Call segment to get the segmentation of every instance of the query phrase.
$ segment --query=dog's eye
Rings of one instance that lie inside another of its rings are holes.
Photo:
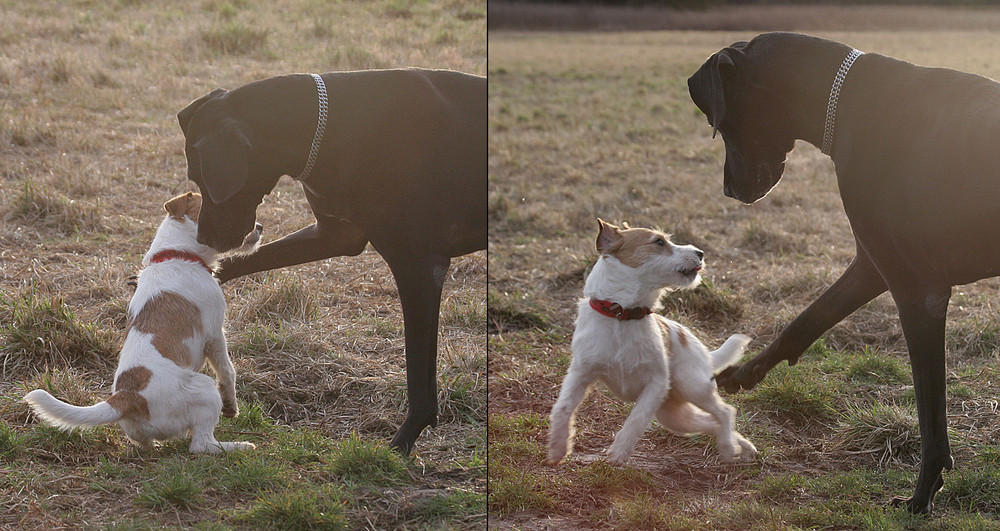
[[[662,238],[657,238],[653,243],[660,246],[664,246],[665,244],[665,240]]]

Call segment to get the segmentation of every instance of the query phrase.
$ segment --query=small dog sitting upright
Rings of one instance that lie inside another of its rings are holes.
[[[722,461],[753,460],[758,453],[753,444],[734,430],[735,409],[720,398],[713,378],[715,373],[736,362],[751,339],[738,334],[728,339],[719,350],[711,352],[683,326],[653,312],[660,308],[659,300],[666,289],[694,288],[700,281],[700,272],[704,264],[702,251],[690,245],[677,246],[662,232],[639,228],[618,228],[599,219],[600,231],[596,242],[600,255],[585,283],[572,342],[572,360],[557,401],[552,410],[547,462],[557,464],[571,452],[575,412],[594,382],[600,380],[619,398],[636,403],[608,451],[608,460],[620,466],[627,462],[640,437],[655,416],[666,428],[678,433],[714,433]]]
[[[198,193],[188,193],[172,199],[163,205],[168,215],[159,227],[150,249],[143,258],[144,268],[138,278],[137,287],[128,307],[128,327],[113,385],[113,394],[107,400],[86,408],[64,403],[42,389],[31,391],[24,398],[40,418],[65,430],[117,422],[131,440],[147,448],[154,442],[191,436],[190,452],[197,453],[254,449],[250,442],[218,442],[213,435],[221,413],[229,418],[238,415],[235,387],[235,370],[229,357],[223,331],[226,303],[221,289],[212,275],[220,255],[213,248],[197,243],[197,225],[202,199]],[[259,242],[261,226],[257,225],[236,252],[252,252]],[[198,372],[207,361],[218,377],[218,384],[209,376]]]

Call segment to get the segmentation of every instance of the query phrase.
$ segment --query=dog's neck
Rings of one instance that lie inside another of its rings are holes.
[[[167,216],[159,227],[150,248],[145,255],[142,262],[143,266],[147,267],[152,263],[153,257],[164,251],[176,251],[189,253],[201,259],[205,266],[210,269],[214,269],[218,263],[218,253],[212,248],[197,242],[197,225],[188,219],[180,220]]]
[[[818,148],[822,148],[831,87],[844,60],[852,48],[844,44],[820,38],[796,35],[793,43],[782,42],[781,46],[768,46],[764,53],[753,54],[759,73],[758,80],[780,80],[779,84],[763,82],[762,86],[773,94],[772,98],[791,106],[788,118],[795,138],[805,140]],[[849,90],[850,80],[842,85],[842,90]]]
[[[583,293],[585,297],[598,299],[616,303],[624,308],[643,307],[648,307],[655,311],[661,307],[659,301],[665,288],[646,286],[633,275],[629,275],[621,268],[630,268],[612,256],[601,256],[593,268],[585,283]]]

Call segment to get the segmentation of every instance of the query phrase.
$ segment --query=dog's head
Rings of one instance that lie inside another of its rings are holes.
[[[652,290],[667,288],[681,289],[695,287],[700,281],[700,272],[704,266],[703,251],[691,245],[677,245],[671,242],[669,235],[659,231],[642,228],[621,228],[598,219],[600,227],[596,243],[597,250],[603,256],[613,258],[625,267],[621,269],[624,274],[632,275],[636,281],[640,282],[643,289]]]
[[[761,47],[758,38],[750,42],[737,42],[712,55],[688,80],[689,92],[695,104],[707,117],[714,134],[721,132],[725,143],[724,190],[725,195],[749,204],[765,196],[778,182],[782,175],[786,156],[794,146],[795,137],[786,99],[781,86],[771,86],[762,72],[772,66],[757,60],[759,55],[768,55],[755,49]]]
[[[239,120],[228,97],[230,93],[222,89],[217,89],[191,103],[177,115],[186,139],[185,150],[188,163],[188,178],[195,182],[206,199],[201,205],[198,241],[222,252],[230,251],[244,245],[256,227],[256,209],[278,181],[281,174],[273,172],[255,152],[252,137],[247,126]]]
[[[203,204],[202,196],[198,193],[188,192],[188,193],[176,196],[167,201],[163,206],[169,217],[190,229],[192,237],[197,237],[200,225],[199,221],[201,216]],[[259,243],[262,229],[261,224],[255,224],[254,229],[246,235],[240,245],[227,251],[238,253],[249,253],[254,251]],[[213,246],[201,243],[213,249],[217,250]]]

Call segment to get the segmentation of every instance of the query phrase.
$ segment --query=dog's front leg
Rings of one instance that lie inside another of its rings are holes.
[[[558,464],[571,452],[573,443],[575,412],[586,395],[594,379],[588,376],[587,371],[572,364],[564,381],[558,398],[551,411],[547,463],[553,465]]]
[[[248,274],[301,264],[336,256],[352,256],[362,253],[367,243],[367,238],[359,228],[347,221],[324,218],[323,222],[318,222],[275,241],[264,245],[252,254],[233,256],[222,261],[217,276],[222,283]]]
[[[651,383],[646,386],[635,403],[622,429],[617,433],[613,442],[608,451],[608,459],[610,463],[617,465],[625,465],[639,440],[668,394],[669,388],[669,378],[663,378],[659,381]]]
[[[802,353],[817,339],[830,328],[887,289],[885,282],[859,244],[855,259],[836,282],[789,324],[766,349],[749,361],[726,369],[715,378],[719,387],[731,393],[744,389],[751,389],[764,378],[771,369],[783,360],[788,360],[790,365],[794,365]]]
[[[235,387],[236,372],[228,353],[226,340],[221,334],[220,337],[208,342],[205,348],[206,359],[216,375],[218,388],[222,399],[222,415],[229,418],[236,417],[239,413]]]
[[[907,301],[894,292],[911,363],[921,440],[921,458],[919,475],[913,496],[909,499],[897,498],[892,501],[894,506],[905,504],[910,513],[929,514],[933,506],[933,498],[943,484],[942,470],[951,469],[953,465],[947,433],[945,362],[945,329],[946,311],[950,292],[949,288],[947,295],[939,294],[931,296],[920,294]]]

